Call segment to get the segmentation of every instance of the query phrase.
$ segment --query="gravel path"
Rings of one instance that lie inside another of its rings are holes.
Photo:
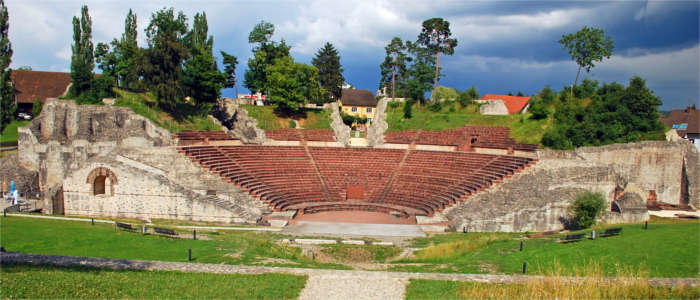
[[[229,274],[248,274],[279,273],[310,276],[301,294],[300,299],[403,299],[406,285],[410,279],[424,279],[462,281],[472,281],[496,283],[514,283],[523,282],[530,278],[540,278],[540,276],[474,274],[412,273],[402,272],[343,270],[333,270],[298,268],[250,266],[236,265],[134,260],[30,254],[15,252],[0,253],[0,264],[9,263],[27,263],[60,266],[84,266],[113,269],[156,270]],[[700,286],[700,278],[650,278],[649,282],[653,285],[673,286],[681,284],[694,287]]]

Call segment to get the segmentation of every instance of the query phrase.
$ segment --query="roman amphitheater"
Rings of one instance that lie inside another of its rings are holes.
[[[44,214],[55,214],[131,218],[143,220],[168,219],[277,226],[286,226],[300,220],[328,217],[339,222],[368,216],[398,224],[417,224],[425,231],[457,230],[518,232],[560,229],[569,204],[582,191],[602,191],[608,203],[603,218],[608,223],[635,222],[647,219],[649,203],[683,207],[700,205],[700,175],[697,149],[683,141],[652,141],[559,151],[540,149],[535,145],[514,143],[507,127],[465,127],[444,131],[420,131],[386,132],[387,126],[383,119],[384,100],[380,101],[378,118],[367,131],[366,146],[354,147],[348,126],[343,125],[338,114],[333,113],[333,130],[286,129],[269,131],[259,129],[256,122],[234,103],[220,103],[214,113],[223,126],[221,131],[200,132],[188,131],[173,135],[127,108],[108,106],[79,106],[68,100],[48,100],[39,118],[19,130],[18,161],[24,173],[36,175]]]

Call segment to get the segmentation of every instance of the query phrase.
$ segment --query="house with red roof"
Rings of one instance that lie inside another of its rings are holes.
[[[15,97],[18,107],[18,111],[22,112],[31,113],[33,103],[36,99],[40,99],[43,104],[47,98],[57,98],[65,95],[70,87],[71,81],[70,73],[60,72],[51,72],[27,70],[13,70],[11,74],[11,80],[14,85],[15,91]]]
[[[488,115],[504,115],[519,114],[527,112],[529,102],[531,97],[523,96],[515,96],[492,94],[486,94],[476,101],[484,104],[481,108],[481,113]]]

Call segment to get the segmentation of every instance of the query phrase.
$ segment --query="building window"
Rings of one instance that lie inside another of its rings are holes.
[[[351,110],[353,112],[357,112],[357,107],[352,107]]]
[[[371,113],[372,112],[372,108],[370,107],[366,109],[367,114],[368,113]]]
[[[104,195],[105,193],[105,182],[107,177],[103,175],[101,175],[96,177],[93,183],[93,195]]]
[[[679,124],[673,124],[672,127],[672,129],[678,129],[679,128]]]
[[[687,123],[683,123],[681,124],[680,124],[679,128],[682,129],[686,129],[687,127]]]

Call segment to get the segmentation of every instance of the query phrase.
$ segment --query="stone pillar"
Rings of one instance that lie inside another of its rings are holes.
[[[41,117],[41,136],[44,138],[49,138],[53,135],[55,117],[56,107],[55,103],[49,100],[45,105],[42,110]]]
[[[344,124],[340,115],[338,103],[334,101],[331,105],[332,114],[331,115],[331,126],[334,132],[336,141],[346,146],[350,145],[350,134],[351,130],[350,127]]]
[[[388,101],[386,97],[378,101],[376,109],[375,117],[371,125],[367,131],[367,142],[369,146],[374,147],[383,145],[385,143],[384,138],[384,133],[388,128],[388,124],[386,121],[386,109]]]

